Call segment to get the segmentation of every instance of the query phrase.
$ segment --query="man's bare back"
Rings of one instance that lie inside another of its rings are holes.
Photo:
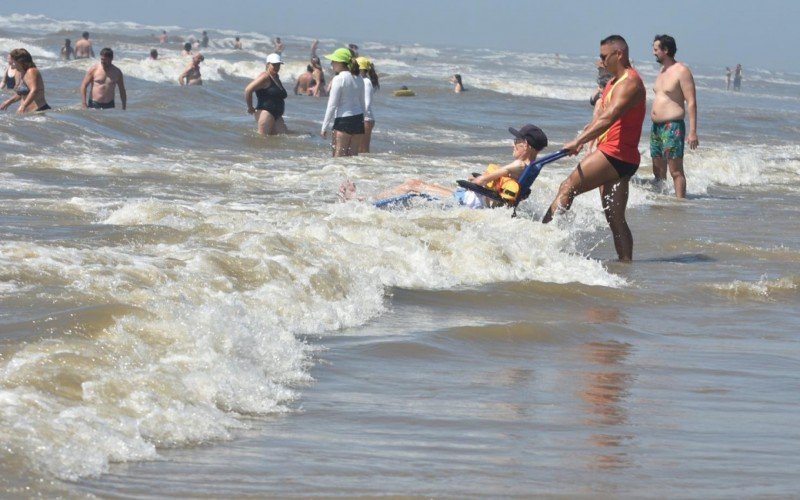
[[[82,39],[77,41],[74,48],[75,59],[94,57],[94,54],[91,42],[87,39]]]

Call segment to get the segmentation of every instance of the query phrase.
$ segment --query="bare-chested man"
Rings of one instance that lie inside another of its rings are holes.
[[[201,54],[194,55],[190,64],[182,74],[178,78],[180,85],[202,85],[202,80],[200,68],[200,63],[204,61],[204,56]]]
[[[89,32],[82,32],[82,38],[78,41],[77,41],[74,47],[74,55],[75,59],[90,58],[94,58],[95,56],[92,45],[89,39]]]
[[[113,59],[113,51],[109,48],[103,48],[100,52],[100,63],[91,66],[85,76],[81,85],[82,104],[83,108],[104,109],[110,109],[115,107],[114,98],[116,89],[118,86],[122,108],[125,111],[127,98],[122,71],[112,63]],[[87,89],[91,85],[91,96],[87,102]]]
[[[684,144],[687,140],[691,150],[696,149],[699,143],[696,131],[697,120],[696,92],[692,73],[684,64],[676,61],[675,56],[677,49],[675,39],[668,35],[656,35],[653,44],[653,54],[662,67],[654,86],[655,97],[652,105],[651,118],[653,123],[650,140],[650,147],[655,179],[659,182],[665,180],[668,168],[673,180],[675,192],[678,198],[686,198],[686,180],[683,166]],[[688,108],[689,122],[688,135],[684,119],[686,114],[685,102]]]
[[[607,84],[598,102],[594,118],[574,140],[563,146],[572,155],[577,154],[585,144],[597,139],[597,149],[585,156],[575,169],[560,186],[558,194],[543,218],[542,223],[549,223],[557,211],[569,209],[576,195],[599,188],[603,208],[613,236],[616,251],[620,260],[629,262],[632,258],[633,238],[625,218],[630,178],[638,170],[640,159],[638,146],[646,110],[646,90],[639,74],[631,67],[628,46],[624,38],[618,35],[611,35],[600,42],[600,60],[613,77]]]
[[[285,49],[285,46],[280,37],[276,37],[274,41],[273,42],[274,47],[273,52],[282,55],[282,53]]]
[[[294,95],[311,95],[309,89],[314,85],[313,72],[314,71],[313,66],[309,64],[306,69],[307,71],[297,77],[296,82],[294,89]]]

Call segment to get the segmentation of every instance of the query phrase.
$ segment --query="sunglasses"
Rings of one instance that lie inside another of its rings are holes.
[[[600,54],[600,60],[603,62],[605,62],[607,57],[611,55],[619,52],[619,50],[615,50],[615,51],[609,53],[604,55],[605,54]]]

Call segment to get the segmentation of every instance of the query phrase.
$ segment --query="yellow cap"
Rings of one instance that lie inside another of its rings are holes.
[[[362,56],[356,59],[357,62],[360,70],[369,70],[371,65],[371,61],[366,57]]]

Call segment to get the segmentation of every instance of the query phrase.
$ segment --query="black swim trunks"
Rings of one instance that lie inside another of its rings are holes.
[[[364,115],[361,114],[351,116],[335,118],[333,126],[333,130],[340,131],[351,135],[364,134],[365,130],[364,125]]]
[[[639,167],[639,165],[634,164],[622,161],[607,154],[601,151],[601,152],[617,172],[620,178],[620,179],[632,177],[635,174]]]
[[[37,112],[42,111],[49,110],[52,108],[46,103],[40,107],[36,109]]]
[[[115,104],[114,99],[106,103],[101,103],[94,101],[90,99],[88,103],[87,107],[93,109],[110,109],[115,108]]]

